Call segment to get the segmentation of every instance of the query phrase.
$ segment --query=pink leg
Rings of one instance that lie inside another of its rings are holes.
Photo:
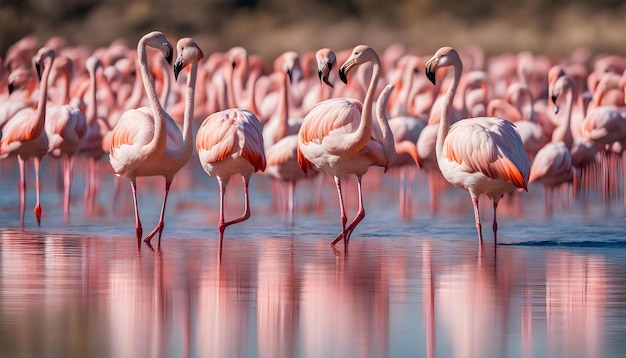
[[[154,236],[158,231],[158,247],[160,247],[160,242],[162,233],[164,226],[164,216],[167,199],[171,184],[171,180],[166,180],[165,187],[165,195],[163,203],[159,221],[157,225],[144,240],[149,245],[151,240]]]
[[[365,216],[365,213],[362,196],[361,180],[361,176],[357,176],[358,190],[359,208],[357,214],[354,219],[350,224],[346,230],[345,228],[345,233],[339,234],[335,239],[332,244],[333,245],[340,241],[342,237],[346,238],[345,242],[346,246],[351,236],[351,234],[356,227],[362,220]]]
[[[497,246],[497,232],[498,226],[496,217],[496,213],[499,200],[499,197],[498,199],[494,198],[493,201],[493,210],[494,208],[493,217],[493,226],[492,226],[494,234],[494,242]]]
[[[295,193],[296,181],[291,181],[289,182],[288,195],[288,210],[290,217],[290,224],[294,225],[293,224],[294,217],[295,211]]]
[[[249,178],[244,178],[244,187],[245,207],[244,212],[239,218],[226,222],[225,223],[224,216],[224,204],[225,188],[228,181],[222,181],[218,179],[220,186],[220,217],[219,221],[218,228],[220,235],[220,247],[223,239],[223,235],[225,228],[231,225],[247,220],[250,216],[249,197],[248,190],[249,182]]]
[[[482,233],[482,228],[480,220],[479,210],[478,203],[478,196],[473,196],[475,195],[471,194],[473,206],[474,208],[475,220],[476,228],[478,233],[479,241],[482,245],[483,238]]]
[[[25,204],[26,179],[25,162],[22,157],[18,155],[17,157],[19,166],[20,176],[19,192],[20,208],[20,224],[21,228],[24,224]]]
[[[136,225],[136,235],[137,239],[138,247],[140,247],[141,239],[143,232],[142,226],[139,215],[138,206],[137,194],[136,187],[136,179],[134,178],[130,178],[130,182],[133,195],[135,209]]]
[[[36,215],[38,225],[40,225],[42,213],[42,211],[40,203],[40,179],[39,174],[41,158],[34,157],[34,164],[36,179],[36,204],[34,209],[35,217]]]
[[[334,177],[338,194],[341,213],[340,220],[341,220],[342,230],[341,234],[330,244],[333,246],[342,238],[346,238],[346,226],[347,218],[343,199],[342,195],[341,184],[339,177]],[[347,248],[347,239],[344,242],[344,248]]]
[[[70,208],[70,199],[71,185],[73,174],[74,160],[76,158],[68,156],[63,156],[62,160],[63,164],[64,176],[64,214],[66,218],[69,218]]]

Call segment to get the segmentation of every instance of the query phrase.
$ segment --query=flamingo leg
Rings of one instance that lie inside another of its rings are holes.
[[[250,218],[249,192],[248,188],[249,186],[249,178],[244,178],[244,198],[245,204],[244,213],[238,218],[224,223],[224,227],[226,227],[246,220]]]
[[[494,198],[493,201],[493,211],[494,209],[493,216],[493,223],[492,227],[494,234],[494,244],[497,245],[497,232],[498,226],[496,216],[497,208],[499,200],[499,198]]]
[[[40,225],[42,213],[42,209],[40,203],[40,177],[39,175],[41,158],[35,157],[34,160],[34,164],[36,179],[36,204],[34,209],[34,213],[36,217],[38,225]]]
[[[479,210],[478,203],[478,196],[473,194],[471,194],[472,201],[474,209],[475,221],[476,227],[478,234],[479,241],[482,245],[483,238],[482,233],[482,226],[480,220]]]
[[[136,179],[131,177],[130,182],[130,183],[133,195],[134,205],[135,209],[136,227],[136,234],[138,245],[139,247],[140,245],[141,239],[143,232],[143,231],[139,215],[138,206],[137,194],[136,187]]]
[[[160,247],[160,244],[162,233],[164,226],[164,217],[166,205],[167,200],[172,180],[167,179],[165,185],[165,194],[159,221],[157,225],[144,240],[149,245],[151,240],[158,232],[158,247]]]
[[[220,247],[223,239],[223,235],[225,228],[231,225],[247,220],[250,216],[249,193],[248,186],[249,188],[249,178],[244,178],[244,197],[245,205],[244,212],[239,218],[226,222],[225,223],[224,216],[224,199],[225,189],[227,181],[221,182],[223,181],[219,180],[220,184],[220,217],[219,221],[218,228],[220,235]]]
[[[293,223],[295,212],[295,193],[296,181],[295,180],[289,182],[288,195],[288,210],[290,217],[290,224],[293,225]]]
[[[224,231],[226,227],[224,217],[225,196],[225,192],[228,180],[223,181],[222,179],[218,178],[218,182],[220,193],[220,211],[218,225],[219,239],[219,243],[220,251],[221,253],[221,248],[222,244]]]
[[[342,238],[346,238],[346,227],[347,219],[342,193],[341,187],[341,183],[339,177],[334,176],[335,181],[340,205],[341,214],[340,218],[342,226],[342,231],[340,235],[330,245],[333,246]],[[347,248],[347,239],[344,242],[344,248]]]
[[[25,204],[26,179],[25,161],[20,155],[17,156],[20,174],[19,194],[20,206],[20,224],[21,228],[24,224]]]
[[[62,160],[64,173],[64,214],[66,218],[69,218],[70,208],[70,201],[71,183],[73,175],[73,170],[75,157],[63,156]]]
[[[362,176],[357,176],[358,189],[359,205],[359,209],[354,219],[345,231],[345,235],[342,233],[338,235],[332,243],[333,245],[344,237],[346,238],[346,245],[349,240],[353,231],[356,227],[362,220],[365,216],[365,212],[363,203],[362,194],[361,182]]]

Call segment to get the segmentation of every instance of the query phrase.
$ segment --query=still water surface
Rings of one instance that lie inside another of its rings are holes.
[[[364,177],[366,218],[355,230],[347,254],[340,243],[335,250],[328,245],[340,230],[336,194],[329,178],[300,186],[296,194],[297,210],[292,223],[273,198],[270,179],[259,176],[252,178],[252,219],[227,229],[221,259],[218,254],[217,229],[217,187],[215,180],[192,168],[175,180],[169,202],[161,248],[136,247],[129,186],[123,178],[119,199],[114,203],[114,180],[104,172],[97,205],[86,210],[82,201],[81,168],[77,170],[71,217],[65,220],[61,209],[62,197],[55,179],[42,183],[43,222],[38,228],[32,213],[34,195],[30,186],[24,227],[19,226],[15,173],[4,165],[0,174],[0,357],[622,357],[626,349],[626,219],[622,200],[607,201],[594,194],[588,198],[563,200],[558,194],[551,214],[546,213],[540,185],[521,195],[519,206],[502,204],[499,210],[499,245],[493,245],[490,203],[481,206],[485,239],[482,249],[477,243],[469,194],[453,188],[442,192],[435,213],[430,209],[427,178],[418,172],[411,183],[412,201],[399,206],[400,175],[396,170],[383,176],[374,169]],[[139,180],[140,209],[146,233],[156,224],[162,198],[162,178]],[[238,216],[243,208],[240,182],[229,185],[228,216]],[[345,185],[350,216],[357,210],[354,181]]]

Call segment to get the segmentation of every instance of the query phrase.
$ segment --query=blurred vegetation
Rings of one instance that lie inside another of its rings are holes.
[[[366,43],[382,50],[392,43],[399,42],[409,47],[432,51],[443,45],[459,46],[478,44],[491,53],[528,50],[554,56],[566,55],[578,47],[587,46],[594,52],[608,52],[626,54],[626,45],[621,34],[626,33],[626,6],[619,0],[525,0],[465,0],[250,0],[1,0],[0,5],[0,54],[4,54],[11,44],[26,35],[34,35],[42,42],[53,36],[64,36],[70,45],[84,44],[91,48],[108,45],[113,39],[124,38],[132,47],[141,35],[152,30],[160,30],[175,37],[191,36],[195,38],[207,52],[227,49],[235,45],[245,46],[250,51],[271,58],[286,50],[307,50],[328,46],[336,50],[350,48],[359,43]]]

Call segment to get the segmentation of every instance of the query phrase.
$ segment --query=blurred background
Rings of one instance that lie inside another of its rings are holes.
[[[113,40],[121,38],[133,46],[143,33],[153,30],[160,30],[176,38],[190,36],[195,38],[206,51],[219,51],[240,45],[271,60],[286,49],[300,51],[328,47],[338,50],[364,42],[382,51],[393,42],[430,52],[444,45],[456,46],[481,45],[489,55],[509,51],[529,50],[554,57],[567,55],[579,47],[588,47],[593,54],[606,53],[626,54],[626,42],[623,37],[626,32],[626,3],[616,0],[525,0],[470,0],[464,1],[444,0],[160,0],[0,0],[0,54],[4,55],[10,45],[24,36],[34,35],[42,42],[53,36],[64,36],[70,45],[82,44],[92,48],[109,45]]]

